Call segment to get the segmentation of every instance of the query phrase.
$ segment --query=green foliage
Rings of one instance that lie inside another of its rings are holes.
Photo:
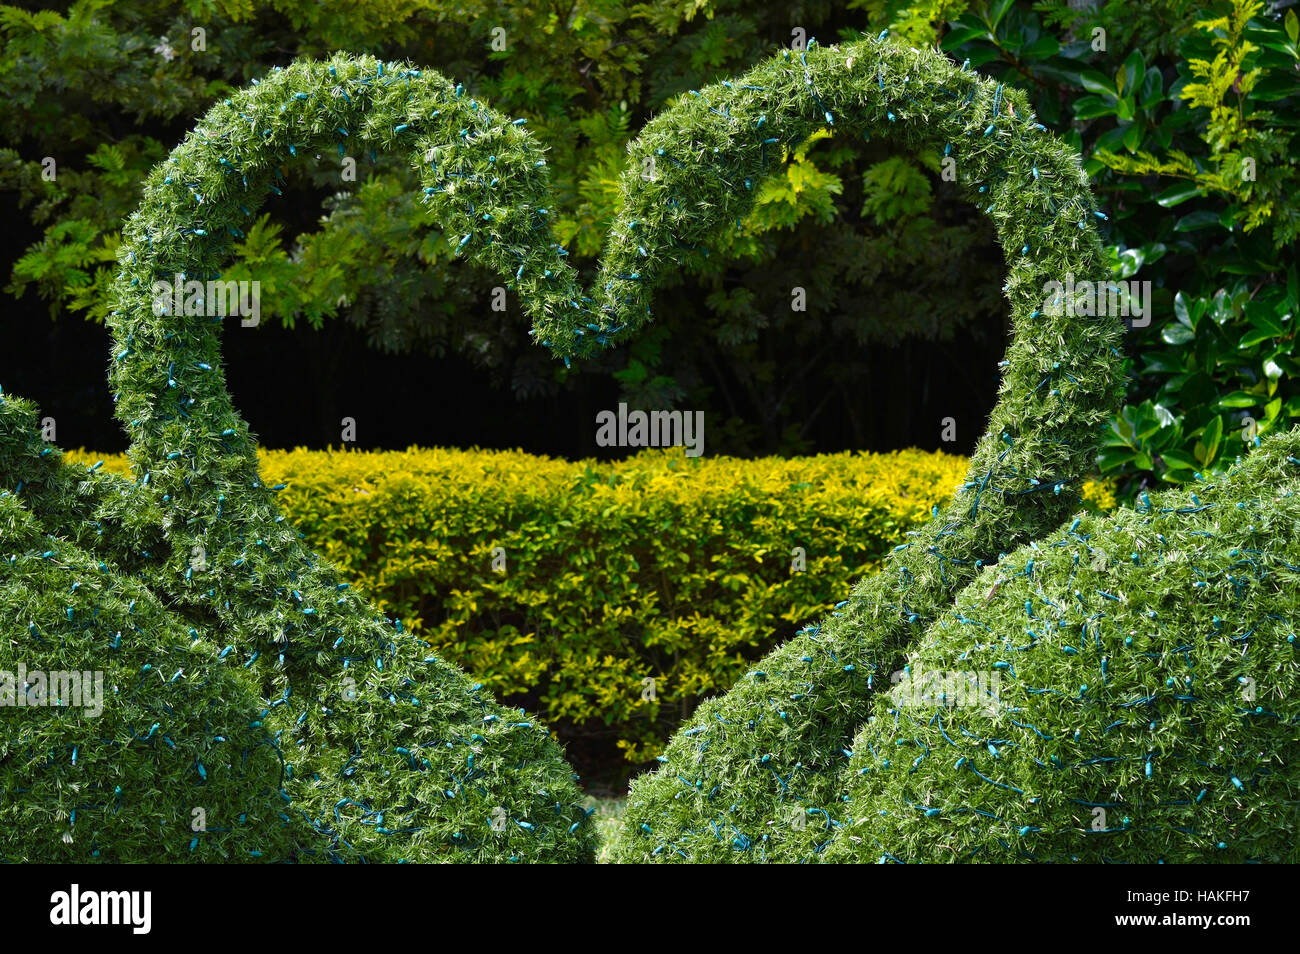
[[[836,210],[834,197],[844,192],[842,178],[832,172],[821,170],[809,157],[808,152],[819,140],[832,138],[830,132],[826,131],[811,136],[795,148],[781,177],[773,176],[762,184],[755,202],[755,210],[748,219],[750,230],[760,232],[774,227],[791,228],[807,217],[825,223],[833,219]]]
[[[1108,471],[1131,467],[1148,472],[1159,465],[1162,478],[1174,482],[1192,481],[1198,472],[1212,473],[1256,445],[1262,436],[1286,426],[1287,419],[1300,416],[1300,398],[1285,381],[1294,371],[1292,318],[1297,301],[1295,265],[1291,265],[1286,286],[1272,285],[1254,292],[1244,279],[1210,297],[1188,299],[1179,292],[1174,299],[1175,320],[1162,327],[1161,342],[1168,346],[1145,357],[1147,366],[1167,376],[1153,398],[1127,405],[1112,424],[1099,459]]]
[[[740,453],[804,450],[812,430],[841,407],[857,408],[863,376],[879,372],[879,362],[858,355],[862,344],[938,339],[985,326],[995,336],[1004,322],[995,282],[972,283],[996,254],[991,232],[962,204],[937,200],[902,221],[877,220],[860,211],[871,201],[889,202],[887,180],[866,183],[863,172],[891,155],[878,144],[837,138],[776,148],[788,175],[768,181],[744,231],[659,285],[664,337],[658,350],[616,351],[568,373],[528,345],[520,300],[511,295],[505,313],[486,307],[497,278],[454,252],[458,240],[422,213],[416,174],[387,153],[357,153],[357,181],[343,181],[334,148],[289,166],[263,242],[234,245],[231,274],[263,282],[263,323],[318,326],[340,318],[364,330],[375,348],[458,356],[489,373],[491,386],[528,398],[585,387],[614,375],[630,405],[707,408],[715,420],[714,447]],[[740,72],[791,39],[791,9],[721,0],[713,2],[583,0],[562,9],[519,3],[374,0],[326,11],[312,0],[117,4],[75,0],[64,14],[10,10],[0,18],[0,63],[12,92],[0,105],[0,130],[12,148],[0,154],[0,184],[23,205],[23,253],[6,282],[10,294],[44,298],[52,313],[107,317],[120,222],[139,199],[144,176],[189,119],[256,76],[293,58],[350,49],[427,64],[463,81],[470,95],[524,118],[545,145],[554,185],[550,213],[555,234],[579,268],[593,265],[620,201],[619,180],[629,140],[650,114],[697,86]],[[828,0],[799,7],[800,22],[826,36],[861,16]],[[120,149],[125,165],[110,174],[91,162],[100,149]],[[809,311],[790,311],[791,273],[809,293]],[[862,443],[873,430],[870,417],[851,413],[847,425]],[[56,182],[42,180],[40,162],[48,155],[59,160]],[[206,28],[207,51],[191,50],[190,29]],[[831,376],[813,376],[828,355],[843,357]],[[908,182],[929,176],[927,164],[909,159]],[[960,302],[948,293],[955,281],[978,286]],[[741,286],[753,297],[742,303],[727,300]],[[900,322],[898,315],[924,313],[924,322]],[[498,27],[506,49],[493,49]]]
[[[1026,90],[1045,121],[1062,127],[1087,157],[1085,165],[1112,216],[1105,230],[1114,277],[1154,282],[1154,317],[1149,326],[1130,330],[1129,399],[1114,419],[1099,461],[1105,471],[1124,478],[1128,498],[1152,480],[1180,483],[1227,469],[1238,455],[1271,432],[1290,427],[1300,414],[1291,324],[1300,307],[1293,258],[1300,217],[1300,173],[1294,159],[1300,89],[1299,29],[1294,9],[1285,16],[1253,0],[1201,4],[1174,0],[1144,3],[1110,2],[1082,10],[1058,1],[1034,5],[1044,16],[1002,3],[972,10],[953,21],[943,40],[943,48]]]
[[[310,646],[311,628],[279,613],[275,627],[232,630],[206,612],[160,605],[157,561],[174,545],[160,531],[165,519],[141,484],[60,463],[60,455],[41,442],[32,405],[5,398],[4,472],[16,480],[26,507],[4,495],[6,560],[0,594],[6,616],[27,622],[23,639],[0,654],[0,669],[101,671],[109,693],[97,718],[79,709],[0,709],[0,787],[5,793],[0,856],[12,861],[211,861],[579,860],[589,857],[591,837],[566,767],[546,733],[517,710],[503,708],[411,636],[394,636],[382,617],[362,616],[388,638],[354,642],[332,672],[332,643]],[[342,583],[328,587],[334,607],[321,638],[344,632],[338,621],[353,598]],[[301,617],[317,576],[311,565],[287,594]],[[191,549],[187,572],[210,581],[225,574]],[[194,808],[202,808],[209,831],[193,830]]]
[[[324,840],[315,838],[300,813],[288,813],[283,795],[285,752],[257,718],[261,705],[248,683],[218,659],[219,648],[184,626],[140,582],[67,540],[45,534],[29,510],[8,489],[0,495],[0,609],[11,637],[0,642],[0,859],[8,863],[96,861],[123,863],[149,858],[172,862],[306,861],[324,857]],[[6,396],[0,404],[0,454],[6,476],[24,472],[39,486],[42,480],[27,454],[40,455],[33,406]],[[71,697],[54,693],[49,674],[63,672],[86,678]]]

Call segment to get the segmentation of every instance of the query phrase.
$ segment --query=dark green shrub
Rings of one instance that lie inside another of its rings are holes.
[[[1024,88],[1042,117],[1081,151],[1095,191],[1114,213],[1102,231],[1115,277],[1153,282],[1153,314],[1149,323],[1130,329],[1127,402],[1113,418],[1099,457],[1103,470],[1124,477],[1128,498],[1153,481],[1196,483],[1196,475],[1222,472],[1270,432],[1289,429],[1300,414],[1294,322],[1300,303],[1294,248],[1300,229],[1300,168],[1294,160],[1300,101],[1300,22],[1295,11],[1253,0],[1121,0],[1085,5],[1050,0],[1038,3],[974,2],[950,24],[942,22],[948,8],[925,7],[913,42],[939,40],[952,57],[969,61],[995,78]],[[885,15],[912,5],[888,2]]]

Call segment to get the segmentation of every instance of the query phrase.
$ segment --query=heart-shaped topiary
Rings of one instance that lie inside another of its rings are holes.
[[[550,241],[544,158],[527,133],[438,76],[361,57],[292,65],[216,107],[146,182],[142,204],[125,229],[111,373],[119,416],[130,432],[137,481],[108,495],[94,519],[115,531],[93,537],[95,554],[140,575],[189,626],[219,644],[228,667],[246,672],[267,710],[260,719],[291,755],[287,793],[337,857],[573,858],[587,855],[591,843],[567,769],[541,728],[495,707],[480,689],[434,657],[421,664],[395,646],[391,627],[345,590],[286,526],[258,475],[254,444],[223,386],[217,320],[155,308],[154,283],[213,278],[288,159],[336,143],[340,151],[407,148],[421,171],[431,211],[465,250],[508,277],[533,315],[538,335],[566,358],[608,344],[648,319],[648,290],[659,271],[747,210],[755,183],[777,165],[778,150],[825,126],[884,132],[912,149],[928,143],[954,153],[968,195],[986,204],[1008,247],[1018,247],[1007,283],[1018,328],[993,432],[976,453],[976,504],[954,504],[959,520],[937,523],[947,551],[916,572],[887,637],[901,648],[918,617],[934,613],[975,569],[975,560],[1052,527],[1068,509],[1060,488],[1087,465],[1096,428],[1115,396],[1116,329],[1040,318],[1036,311],[1043,281],[1069,269],[1087,272],[1099,257],[1086,183],[1072,153],[1036,127],[1023,101],[932,54],[865,42],[774,58],[742,79],[701,92],[653,122],[631,149],[624,212],[612,230],[594,297],[583,296],[559,246]],[[770,767],[819,764],[829,738],[840,748],[866,711],[869,676],[834,667],[829,681],[785,719],[756,728],[755,740],[773,728],[785,747],[764,745]],[[793,666],[769,677],[807,683],[829,656],[802,663],[797,642]],[[716,746],[721,771],[748,774],[747,760]],[[28,494],[27,503],[42,520],[56,519],[48,503]],[[744,810],[764,818],[771,807],[758,797]],[[1036,320],[1039,336],[1022,334]]]
[[[153,283],[216,278],[240,232],[298,151],[404,149],[420,171],[431,212],[462,250],[501,273],[521,296],[539,337],[568,360],[617,341],[647,321],[654,279],[750,208],[757,183],[776,166],[780,150],[823,128],[886,136],[901,148],[941,150],[955,160],[962,190],[991,216],[1008,256],[1007,292],[1014,326],[1000,397],[962,492],[853,594],[844,611],[786,644],[724,698],[706,703],[670,746],[661,771],[634,786],[619,858],[808,858],[831,839],[805,823],[785,832],[778,821],[792,804],[840,828],[850,744],[890,671],[987,562],[1060,526],[1074,505],[1069,485],[1090,466],[1100,427],[1119,395],[1118,323],[1043,312],[1043,288],[1070,273],[1095,276],[1102,263],[1090,195],[1076,155],[1036,124],[1022,96],[957,68],[933,52],[864,41],[773,58],[735,81],[699,91],[650,123],[630,149],[622,212],[611,229],[595,290],[586,296],[551,233],[543,153],[524,130],[434,74],[362,57],[291,65],[217,106],[151,176],[124,234],[111,378],[138,478],[129,484],[90,479],[84,514],[62,515],[55,496],[29,481],[18,493],[43,530],[83,547],[108,570],[139,577],[194,634],[194,652],[223,645],[202,671],[229,671],[263,709],[249,715],[285,752],[286,825],[311,829],[300,855],[336,859],[569,860],[590,857],[592,838],[563,758],[541,727],[500,707],[453,667],[416,651],[301,544],[259,479],[254,442],[225,390],[216,319],[154,307]],[[63,611],[58,579],[38,575],[32,547],[45,545],[28,529],[11,537],[14,571],[4,593],[32,592],[23,605],[39,629]],[[132,844],[139,857],[175,855],[195,840],[174,809],[158,827],[158,844]],[[48,802],[5,801],[14,818],[71,811],[76,798],[41,776]],[[34,745],[96,744],[93,732],[54,743],[6,714],[5,752]],[[29,437],[6,438],[5,478],[16,485],[33,458]],[[21,793],[38,790],[31,777],[9,759],[0,759],[0,785]],[[81,775],[101,805],[110,802],[108,761]],[[44,833],[11,849],[15,857],[48,858]],[[273,827],[262,835],[271,849],[293,837]],[[863,828],[854,846],[876,837]]]

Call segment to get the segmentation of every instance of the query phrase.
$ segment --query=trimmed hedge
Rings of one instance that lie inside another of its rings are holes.
[[[789,460],[686,457],[678,450],[648,450],[619,463],[568,462],[516,452],[411,449],[404,452],[262,451],[260,466],[266,482],[284,485],[277,502],[308,543],[382,610],[504,697],[524,697],[566,740],[595,735],[612,756],[616,746],[633,762],[653,758],[681,719],[703,698],[728,689],[758,657],[845,594],[853,580],[877,568],[887,552],[954,490],[964,474],[965,459],[940,453],[839,454]],[[126,473],[125,457],[108,458],[104,468]],[[494,548],[501,547],[505,573],[493,569]],[[89,465],[100,459],[80,450],[69,455]],[[803,550],[803,571],[797,571],[795,547]]]

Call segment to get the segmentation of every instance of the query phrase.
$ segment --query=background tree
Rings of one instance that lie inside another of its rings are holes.
[[[616,205],[615,173],[637,128],[680,94],[742,70],[779,46],[851,38],[887,28],[915,44],[938,44],[979,71],[1025,90],[1042,121],[1080,147],[1109,220],[1104,229],[1115,277],[1154,283],[1154,321],[1129,333],[1131,391],[1099,462],[1129,490],[1220,469],[1256,439],[1300,415],[1292,341],[1298,299],[1295,137],[1300,90],[1295,9],[1251,0],[1111,0],[1105,3],[996,0],[854,0],[755,6],[724,0],[548,3],[365,0],[344,7],[291,0],[188,0],[184,3],[79,1],[0,8],[6,95],[0,102],[0,201],[12,226],[4,236],[8,291],[19,299],[10,339],[18,360],[4,383],[34,395],[88,445],[121,446],[100,381],[107,344],[102,331],[69,318],[103,319],[122,215],[137,202],[140,176],[209,104],[275,65],[341,48],[412,59],[459,78],[470,93],[526,120],[552,152],[555,232],[581,267],[591,267]],[[264,325],[254,333],[227,336],[232,382],[268,445],[336,441],[340,416],[360,413],[362,444],[499,444],[573,456],[595,454],[593,413],[617,402],[707,410],[711,450],[747,453],[917,446],[968,451],[992,404],[1005,310],[996,282],[1002,263],[991,234],[944,180],[939,156],[908,159],[842,136],[817,136],[783,156],[785,175],[767,183],[740,236],[692,262],[658,293],[656,328],[627,347],[569,373],[528,341],[518,301],[493,311],[493,280],[455,258],[453,245],[423,216],[411,171],[385,157],[323,155],[245,235],[231,277],[262,282]],[[957,420],[957,442],[941,445],[941,420]],[[286,371],[276,357],[288,348],[300,358]],[[357,160],[355,182],[343,176],[342,158]],[[455,419],[425,415],[454,401]],[[799,287],[807,310],[791,307]]]
[[[248,412],[268,443],[326,443],[337,435],[336,395],[356,362],[476,394],[463,431],[421,430],[415,408],[363,433],[369,443],[501,442],[575,454],[592,453],[591,414],[621,397],[634,404],[708,409],[711,449],[747,452],[938,443],[941,417],[962,418],[961,441],[972,441],[991,402],[1002,309],[993,275],[1000,265],[991,235],[968,208],[948,200],[936,172],[863,143],[827,137],[784,156],[787,176],[767,185],[741,239],[701,260],[661,294],[656,333],[580,372],[568,373],[528,341],[517,301],[492,311],[492,279],[454,260],[454,247],[424,217],[410,170],[386,157],[324,155],[244,237],[231,277],[262,282],[264,328],[229,344],[233,380],[286,396]],[[741,70],[782,45],[849,34],[864,16],[839,2],[767,7],[728,2],[619,4],[601,0],[561,4],[366,2],[332,10],[309,3],[114,3],[80,0],[40,12],[0,9],[11,94],[0,107],[0,126],[11,146],[0,157],[0,181],[19,210],[8,289],[34,319],[41,302],[61,323],[74,314],[102,322],[122,217],[136,200],[140,176],[194,115],[233,88],[296,56],[347,48],[426,63],[460,79],[471,93],[525,118],[548,146],[557,190],[556,232],[579,264],[592,265],[614,206],[625,144],[646,119],[685,91]],[[58,418],[98,406],[85,442],[110,447],[106,397],[69,394]],[[102,366],[101,341],[64,330],[58,361]],[[296,377],[263,375],[263,355],[289,348],[303,355]],[[379,351],[434,358],[387,364],[357,355],[360,338]],[[51,355],[39,370],[47,405],[64,383]],[[515,418],[547,422],[539,439],[497,424]],[[41,323],[26,341],[40,353],[51,331]],[[315,397],[316,419],[301,420],[305,394]],[[356,182],[342,176],[343,158],[357,159]],[[884,414],[870,393],[897,395]],[[58,164],[53,182],[41,174],[46,155]],[[512,413],[510,398],[533,402],[525,414]],[[795,287],[803,289],[806,311],[791,307]],[[926,339],[953,342],[937,355]],[[364,387],[384,388],[372,373]]]

